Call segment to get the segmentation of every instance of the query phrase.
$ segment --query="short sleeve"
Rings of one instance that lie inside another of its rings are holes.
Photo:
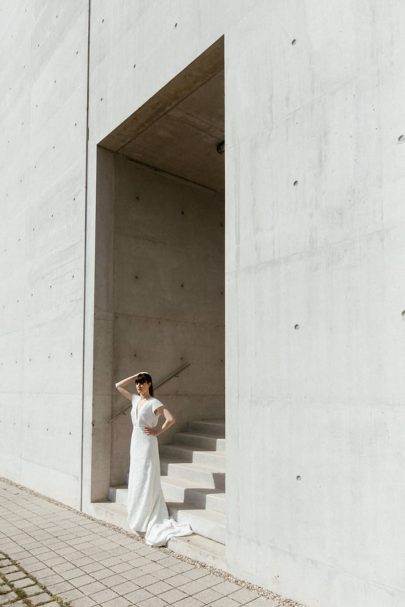
[[[152,404],[152,409],[153,413],[156,413],[156,410],[160,407],[164,405],[157,399],[155,397],[154,400]]]
[[[139,395],[134,393],[133,392],[131,399],[132,405],[135,405],[137,402],[139,398]]]

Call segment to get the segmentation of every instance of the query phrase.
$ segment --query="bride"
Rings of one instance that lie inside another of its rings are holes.
[[[118,391],[126,398],[132,402],[131,416],[133,427],[130,450],[130,463],[128,485],[128,525],[133,531],[145,534],[145,542],[152,546],[164,546],[171,537],[188,535],[193,534],[189,524],[180,524],[169,517],[160,482],[160,465],[157,436],[165,431],[175,423],[175,418],[167,408],[159,400],[154,397],[152,378],[148,372],[140,372],[115,384]],[[124,388],[134,379],[137,393],[133,394]],[[165,419],[162,426],[158,428],[159,415]]]

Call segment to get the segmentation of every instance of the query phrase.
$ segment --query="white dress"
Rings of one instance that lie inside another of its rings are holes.
[[[131,415],[133,426],[130,451],[130,465],[128,483],[128,525],[134,531],[145,533],[145,543],[154,546],[164,546],[171,537],[189,535],[193,532],[188,524],[180,524],[169,517],[160,482],[160,465],[157,436],[144,434],[144,427],[153,427],[157,425],[159,416],[154,413],[163,404],[154,397],[148,398],[142,405],[139,396],[134,394],[132,398],[132,406]],[[138,403],[141,407],[138,413]]]

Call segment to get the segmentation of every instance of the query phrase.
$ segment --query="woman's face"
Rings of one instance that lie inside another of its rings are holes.
[[[136,388],[139,395],[142,396],[146,397],[149,396],[149,389],[152,383],[144,381],[143,383],[136,383]]]

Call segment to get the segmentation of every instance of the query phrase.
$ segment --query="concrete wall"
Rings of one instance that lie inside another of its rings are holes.
[[[90,106],[85,335],[84,486],[85,508],[90,509],[92,457],[94,297],[97,143],[217,39],[225,34],[226,136],[226,331],[228,559],[236,573],[313,606],[346,607],[398,607],[405,602],[403,529],[405,525],[404,452],[404,302],[404,165],[405,7],[401,0],[383,3],[378,0],[287,0],[138,2],[92,2],[90,53]],[[1,187],[2,213],[2,262],[1,372],[2,473],[72,503],[78,503],[80,463],[81,302],[80,273],[83,266],[86,7],[83,2],[31,4],[4,2],[1,45],[9,60],[2,63],[0,76],[6,92],[1,101],[5,122]],[[46,431],[45,420],[51,420],[57,442]]]
[[[149,370],[156,382],[187,361],[191,366],[156,391],[156,396],[172,410],[178,420],[174,429],[161,437],[167,443],[174,432],[184,428],[187,422],[194,419],[224,418],[224,201],[222,195],[177,179],[143,168],[117,155],[115,181],[114,316],[115,320],[114,331],[113,373],[116,381],[145,368]],[[113,424],[112,481],[116,483],[125,480],[129,462],[130,417],[127,413]],[[113,410],[117,412],[128,403],[114,389]],[[135,393],[135,385],[129,388]]]
[[[404,251],[402,241],[403,147],[397,141],[403,130],[404,46],[403,28],[405,9],[402,3],[291,1],[270,2],[189,2],[137,4],[123,3],[122,14],[106,3],[99,3],[93,12],[91,85],[94,103],[91,119],[91,138],[99,141],[221,35],[225,35],[226,60],[225,64],[227,132],[226,251],[227,285],[227,432],[228,558],[236,572],[312,605],[398,605],[404,596],[402,540],[395,530],[403,525],[405,493],[397,479],[403,474],[403,347],[402,328]]]
[[[0,249],[0,474],[74,506],[80,507],[81,466],[84,261],[87,38],[88,17],[87,5],[81,0],[69,2],[1,2],[0,43],[2,60],[0,68],[2,127],[0,153],[0,198],[1,204]]]
[[[296,597],[311,606],[397,606],[405,604],[404,539],[398,531],[405,526],[404,448],[405,430],[404,384],[405,340],[402,312],[405,299],[405,243],[404,238],[405,148],[398,139],[405,129],[405,5],[401,2],[304,2],[265,2],[225,33],[226,59],[227,170],[227,248],[227,499],[229,504],[227,554],[236,570],[286,595]]]

